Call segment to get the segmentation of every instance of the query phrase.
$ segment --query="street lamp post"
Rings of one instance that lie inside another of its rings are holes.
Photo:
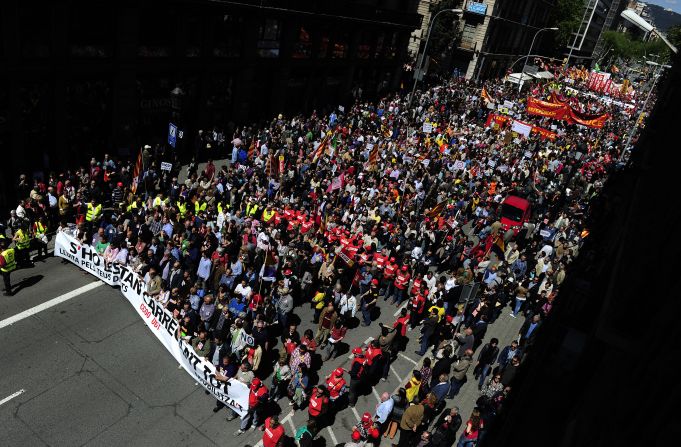
[[[525,56],[525,60],[518,81],[518,92],[522,91],[521,90],[522,82],[522,78],[530,56],[532,52],[533,47],[536,38],[539,33],[546,30],[550,30],[554,31],[559,29],[556,27],[548,27],[540,29],[534,34],[528,54]]]
[[[421,72],[424,60],[425,59],[429,41],[433,26],[437,17],[441,14],[445,12],[450,12],[458,14],[464,12],[460,9],[443,9],[435,14],[431,20],[429,27],[427,36],[423,51],[420,57],[417,61],[417,66],[414,75],[414,82],[413,86],[408,102],[408,107],[410,107],[413,99],[419,78],[421,76]]]
[[[623,162],[624,156],[627,152],[630,152],[629,146],[630,146],[632,138],[638,128],[641,117],[644,112],[646,108],[660,74],[661,69],[666,68],[671,68],[671,65],[666,65],[660,64],[650,61],[646,61],[647,64],[657,67],[653,75],[653,83],[650,88],[645,101],[641,108],[641,112],[635,122],[629,134],[626,142],[622,150],[619,160],[621,162]]]

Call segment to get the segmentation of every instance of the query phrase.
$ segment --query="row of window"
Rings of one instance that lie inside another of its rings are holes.
[[[352,44],[355,40],[348,30],[329,31],[299,26],[291,50],[291,58],[296,59],[324,58],[337,59],[345,59],[349,57]],[[180,47],[184,57],[199,57],[202,53],[202,31],[193,26],[200,22],[188,20],[185,26],[184,38],[173,42],[167,40],[175,34],[162,32],[154,26],[142,26],[138,37],[137,56],[147,58],[160,58],[173,56],[180,40]],[[212,57],[223,58],[235,58],[242,57],[246,36],[243,18],[226,16],[215,23],[209,39],[211,43],[209,53]],[[373,31],[359,31],[353,56],[359,59],[394,59],[397,53],[399,35],[397,31]],[[72,58],[105,58],[112,57],[114,53],[114,43],[108,40],[113,33],[95,36],[87,32],[83,35],[69,34],[69,53]],[[281,20],[267,19],[259,26],[256,44],[256,55],[262,58],[277,58],[281,56],[283,28]],[[42,58],[49,57],[52,50],[48,33],[36,34],[21,39],[21,55],[27,58]]]

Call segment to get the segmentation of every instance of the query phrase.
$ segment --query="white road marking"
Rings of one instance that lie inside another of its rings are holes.
[[[24,391],[26,390],[22,389],[18,391],[9,396],[8,396],[0,401],[0,406],[3,405],[13,399],[26,392]]]
[[[400,313],[402,309],[406,307],[409,301],[407,300],[405,300],[405,302],[397,308],[396,313],[395,311],[394,316],[398,316]]]
[[[392,364],[390,365],[390,369],[392,372],[397,378],[400,383],[403,381],[403,377],[402,379],[399,374],[396,371]]]
[[[74,298],[82,294],[106,284],[100,281],[96,281],[64,294],[32,308],[26,310],[4,320],[0,321],[0,329],[4,328],[38,313]]]
[[[418,362],[414,360],[400,352],[399,351],[398,355],[403,358],[415,365],[418,365]]]
[[[372,387],[372,391],[375,397],[380,404],[381,401],[380,396],[376,390],[375,387]]]
[[[327,429],[331,438],[333,446],[338,445],[338,442],[330,426],[326,428]]]
[[[355,407],[350,407],[357,421],[359,421],[361,420],[360,416]]]

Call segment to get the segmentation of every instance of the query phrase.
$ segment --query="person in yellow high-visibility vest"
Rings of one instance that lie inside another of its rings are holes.
[[[36,246],[38,250],[38,258],[43,252],[45,259],[48,255],[48,246],[47,229],[47,225],[44,218],[40,218],[36,220],[33,226],[33,232]]]
[[[180,218],[184,219],[186,217],[187,211],[187,205],[185,200],[184,197],[180,197],[176,204]]]
[[[4,285],[4,296],[11,296],[13,293],[11,284],[10,273],[16,269],[15,252],[15,248],[9,248],[10,239],[6,238],[4,234],[0,234],[0,271],[2,274]]]
[[[207,207],[207,203],[205,201],[201,203],[198,197],[194,203],[194,214],[197,215],[202,211],[205,211]]]
[[[31,240],[28,229],[28,225],[26,223],[22,223],[19,229],[15,233],[13,239],[15,243],[16,260],[19,265],[24,266],[30,266],[31,264],[29,253]]]
[[[251,197],[248,204],[246,205],[245,214],[248,217],[252,217],[256,216],[259,208],[258,204],[253,197]]]
[[[164,208],[168,203],[168,199],[164,199],[164,195],[161,191],[154,199],[151,205],[155,208],[159,207],[163,207]]]
[[[101,216],[102,212],[102,206],[97,199],[93,197],[91,201],[87,204],[86,221],[92,224],[98,222]]]

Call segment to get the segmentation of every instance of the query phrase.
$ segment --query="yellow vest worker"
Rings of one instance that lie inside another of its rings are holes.
[[[249,203],[246,207],[246,215],[250,217],[252,217],[257,213],[258,209],[258,204],[256,203]]]
[[[221,213],[223,212],[223,209],[226,210],[230,209],[230,205],[227,203],[223,204],[221,201],[217,206],[218,212]]]
[[[29,248],[30,242],[30,238],[28,234],[22,229],[21,228],[17,230],[15,234],[16,248],[20,250],[27,249]]]
[[[138,208],[137,203],[138,202],[134,201],[127,207],[127,212],[131,212],[133,210]]]
[[[92,203],[88,203],[87,206],[86,222],[92,222],[98,220],[101,214],[102,206],[103,205],[99,204],[95,207]]]
[[[187,207],[186,203],[182,203],[179,201],[177,201],[176,204],[178,208],[179,212],[181,218],[184,218],[187,212]]]
[[[5,248],[0,254],[0,270],[2,274],[4,285],[4,295],[8,296],[12,296],[12,288],[10,280],[10,273],[16,269],[15,250],[12,248]],[[7,244],[8,240],[4,235],[0,235],[0,239],[3,247]]]
[[[200,211],[205,211],[207,206],[206,202],[200,203],[198,199],[194,204],[195,211],[195,215],[198,215]]]
[[[262,218],[265,223],[267,223],[273,218],[277,211],[265,209],[263,212]]]
[[[46,227],[39,221],[38,220],[35,224],[35,232],[38,237],[39,237],[45,234],[46,232]]]

